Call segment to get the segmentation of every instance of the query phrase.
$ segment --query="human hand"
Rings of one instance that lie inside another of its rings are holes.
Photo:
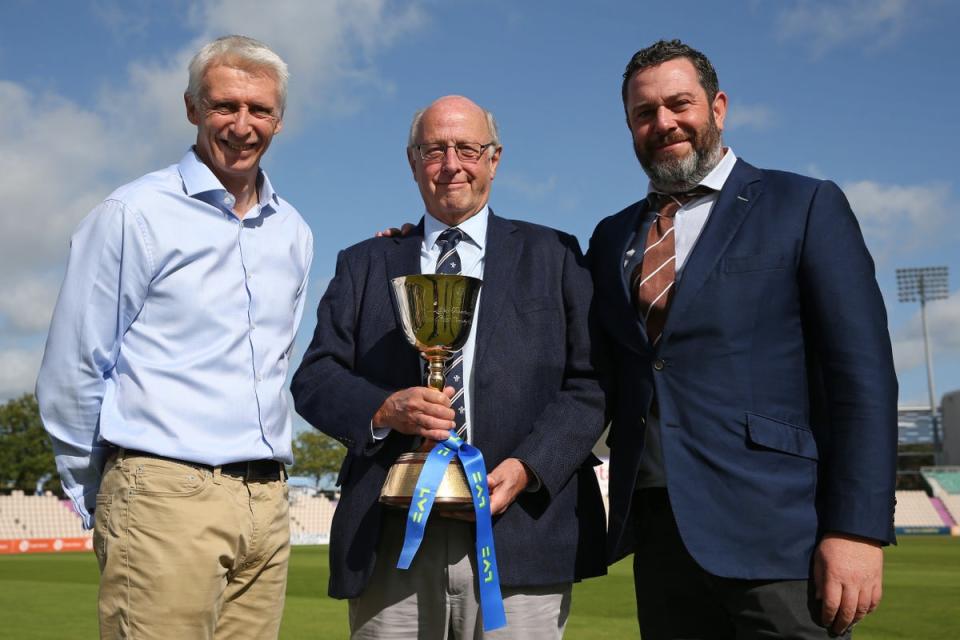
[[[388,427],[405,434],[419,436],[431,440],[440,441],[448,439],[450,429],[455,427],[455,412],[450,406],[450,401],[454,393],[454,388],[447,386],[442,393],[429,387],[414,387],[398,391],[390,395],[373,416],[372,424],[375,428]]]
[[[408,223],[404,223],[400,229],[394,228],[390,228],[380,231],[375,234],[375,237],[406,237],[415,227],[415,225]]]
[[[518,458],[507,458],[488,474],[487,480],[490,499],[491,515],[498,515],[503,512],[513,503],[516,498],[527,486],[530,480],[530,474],[524,464]]]
[[[880,542],[840,533],[827,533],[819,544],[814,557],[813,573],[817,598],[822,601],[822,623],[836,634],[841,634],[854,624],[876,609],[882,596],[882,578],[883,554]]]

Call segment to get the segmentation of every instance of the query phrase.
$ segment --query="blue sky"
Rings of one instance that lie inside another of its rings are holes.
[[[927,402],[918,306],[897,303],[894,273],[898,266],[947,265],[951,270],[951,298],[928,305],[938,395],[960,388],[960,303],[960,201],[954,153],[960,139],[957,111],[960,98],[955,67],[960,6],[946,0],[892,0],[676,2],[451,1],[321,0],[265,3],[253,0],[56,2],[5,0],[0,25],[0,222],[0,267],[4,274],[0,304],[0,400],[32,389],[72,230],[89,209],[118,185],[151,170],[176,162],[194,139],[182,103],[187,61],[200,43],[227,33],[243,33],[266,41],[288,61],[292,75],[285,125],[264,162],[278,191],[302,212],[316,236],[311,291],[297,347],[301,353],[313,328],[313,310],[333,271],[337,251],[384,227],[418,219],[423,208],[405,160],[404,147],[411,114],[440,95],[460,92],[496,113],[505,147],[490,203],[500,214],[558,227],[576,234],[584,247],[597,221],[643,196],[647,182],[632,153],[619,96],[622,69],[634,51],[662,37],[679,37],[709,55],[731,100],[724,141],[750,163],[832,179],[842,186],[854,206],[875,260],[888,311],[904,405]]]

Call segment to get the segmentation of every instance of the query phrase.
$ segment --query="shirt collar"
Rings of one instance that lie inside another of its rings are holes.
[[[703,186],[718,192],[722,189],[736,163],[737,158],[731,147],[726,147],[723,155],[718,163],[698,184],[698,186]],[[648,187],[647,194],[657,192],[652,183],[648,183]]]
[[[484,204],[484,207],[474,215],[456,226],[464,233],[464,241],[469,241],[483,251],[485,243],[489,212],[488,206]],[[435,218],[428,211],[424,217],[424,238],[425,244],[428,249],[435,246],[438,237],[449,226]]]
[[[193,146],[187,152],[178,165],[185,192],[189,197],[196,197],[201,194],[211,192],[219,192],[223,195],[227,194],[226,189],[206,164],[202,163]],[[274,190],[266,172],[260,169],[258,175],[259,206],[276,208],[279,198]]]

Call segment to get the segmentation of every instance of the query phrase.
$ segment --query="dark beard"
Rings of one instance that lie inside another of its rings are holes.
[[[711,113],[708,125],[693,138],[691,152],[682,158],[662,160],[654,163],[646,159],[635,140],[634,145],[635,154],[656,190],[667,193],[674,193],[690,191],[718,164],[723,155],[721,134]]]

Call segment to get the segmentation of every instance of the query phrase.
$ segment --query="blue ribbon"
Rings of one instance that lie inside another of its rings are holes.
[[[439,487],[448,465],[453,458],[459,457],[470,487],[476,518],[476,548],[479,594],[484,631],[492,631],[506,625],[495,552],[486,469],[482,454],[478,449],[465,442],[452,431],[447,440],[439,442],[430,452],[423,466],[413,494],[408,514],[403,547],[397,565],[398,569],[408,569],[421,544],[429,516]]]

